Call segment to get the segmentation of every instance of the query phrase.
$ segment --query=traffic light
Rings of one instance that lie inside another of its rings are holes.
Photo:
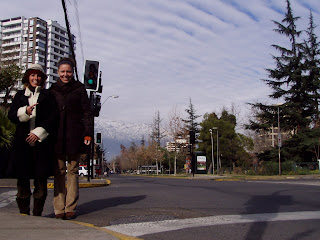
[[[96,136],[96,142],[97,144],[101,144],[101,140],[102,142],[101,137],[101,133],[97,133]]]
[[[97,92],[100,93],[102,93],[103,86],[102,85],[102,71],[100,71],[99,80],[99,84]]]
[[[100,95],[96,95],[94,101],[94,108],[93,113],[95,117],[99,117],[99,115],[101,108],[101,97]]]
[[[84,74],[84,84],[87,90],[94,91],[98,91],[100,84],[100,80],[99,61],[87,60],[85,61]]]

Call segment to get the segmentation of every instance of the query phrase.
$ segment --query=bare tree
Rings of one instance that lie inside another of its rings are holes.
[[[175,149],[174,166],[174,175],[176,175],[177,171],[177,151],[178,139],[183,137],[185,136],[184,123],[181,117],[181,113],[177,108],[175,105],[170,111],[168,114],[168,119],[167,130],[168,134],[170,137],[174,142]]]

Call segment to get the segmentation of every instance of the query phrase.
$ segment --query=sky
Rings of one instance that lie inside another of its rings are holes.
[[[108,99],[103,106],[100,114],[112,121],[119,121],[131,123],[151,123],[158,110],[162,119],[166,119],[171,109],[177,109],[182,117],[186,117],[185,109],[189,106],[190,98],[198,115],[214,112],[219,113],[224,108],[234,108],[240,124],[245,123],[250,115],[250,108],[247,103],[257,102],[272,103],[277,102],[268,98],[271,91],[261,79],[269,78],[265,69],[275,67],[271,56],[279,54],[270,46],[274,44],[284,46],[288,45],[288,39],[273,31],[276,27],[272,20],[282,22],[286,9],[286,0],[89,0],[66,0],[72,33],[77,37],[76,54],[80,79],[82,80],[83,62],[86,59],[99,61],[101,65],[103,84],[102,102]],[[57,0],[48,1],[34,0],[12,0],[1,2],[0,19],[22,16],[29,17],[39,17],[45,20],[56,20],[64,27],[65,23],[61,1]],[[312,10],[315,25],[320,25],[320,0],[290,0],[294,16],[302,17],[297,23],[298,30],[308,29],[310,9]],[[319,37],[320,26],[315,30]],[[107,97],[118,94],[119,98]]]

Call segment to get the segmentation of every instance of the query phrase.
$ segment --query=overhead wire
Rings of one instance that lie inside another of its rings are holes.
[[[74,1],[74,5],[76,17],[76,19],[78,31],[79,40],[80,44],[80,48],[82,60],[83,63],[84,61],[84,56],[83,45],[81,32],[80,21],[78,9],[77,0],[72,0]]]

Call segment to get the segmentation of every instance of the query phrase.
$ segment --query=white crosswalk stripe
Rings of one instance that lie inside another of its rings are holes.
[[[0,208],[4,207],[10,204],[15,201],[17,192],[17,190],[13,190],[11,191],[5,192],[0,194]]]
[[[134,237],[142,236],[148,234],[152,234],[169,231],[198,227],[202,227],[218,225],[243,223],[262,222],[284,221],[297,220],[303,220],[320,219],[320,211],[303,211],[301,212],[290,212],[274,213],[254,214],[232,215],[225,215],[206,217],[185,219],[173,220],[169,220],[154,222],[147,222],[126,224],[122,224],[104,227],[106,229]]]

